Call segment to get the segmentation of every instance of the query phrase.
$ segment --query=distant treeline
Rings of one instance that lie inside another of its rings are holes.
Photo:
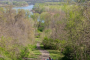
[[[68,2],[66,1],[71,2],[71,1],[78,2],[85,2],[86,0],[0,0],[1,1],[9,1],[7,2],[11,1],[9,2],[17,1],[21,2],[24,1],[30,4],[40,3],[49,2]],[[90,0],[87,0],[88,1]]]
[[[16,6],[23,6],[28,5],[28,3],[24,1],[19,2],[17,1],[9,2],[11,1],[4,1],[0,2],[0,4],[5,5],[6,4],[7,5],[12,4]]]

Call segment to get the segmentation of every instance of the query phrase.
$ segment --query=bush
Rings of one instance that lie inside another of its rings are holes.
[[[62,53],[65,56],[61,59],[60,60],[81,60],[84,59],[84,60],[90,60],[90,57],[89,56],[90,56],[90,54],[89,54],[85,52],[85,49],[82,49],[82,46],[78,46],[79,45],[71,44],[71,45],[70,44],[65,47]],[[85,48],[83,47],[83,48]],[[86,51],[87,51],[87,50]]]
[[[30,52],[28,47],[24,47],[21,51],[21,52],[20,54],[22,58],[27,57],[29,56]]]
[[[44,28],[45,27],[40,27],[37,29],[41,32],[43,32]]]
[[[23,46],[18,44],[14,44],[10,43],[13,41],[9,39],[12,39],[10,38],[6,38],[2,36],[0,42],[0,52],[1,50],[0,55],[3,57],[0,57],[0,60],[22,60],[22,58],[29,57],[30,55],[31,50],[37,46],[30,45],[26,46]]]
[[[0,60],[6,60],[4,58],[0,57]]]
[[[64,51],[62,52],[64,56],[62,59],[63,60],[76,60],[74,52],[74,48],[73,48],[70,46],[66,46]]]
[[[40,38],[40,33],[38,33],[37,35],[36,33],[36,38]]]
[[[58,39],[55,40],[50,38],[45,37],[42,43],[43,44],[45,49],[54,49],[58,50],[60,47],[59,48],[60,42],[60,40]]]

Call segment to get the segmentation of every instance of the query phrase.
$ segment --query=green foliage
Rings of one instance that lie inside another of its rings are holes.
[[[64,55],[60,53],[62,52],[58,50],[48,50],[50,54],[50,56],[53,60],[57,60],[55,59],[60,60],[57,58],[62,58],[63,56]]]
[[[16,55],[15,54],[16,50],[15,52],[14,49],[16,47],[13,47],[17,45],[15,44],[11,45],[13,44],[11,44],[12,40],[11,38],[6,38],[2,36],[0,42],[1,46],[0,44],[0,49],[1,53],[0,53],[3,57],[7,57],[4,59],[11,59],[9,60],[13,59],[17,59]],[[18,47],[19,47],[19,46],[18,45]]]
[[[28,5],[28,3],[24,1],[12,1],[14,2],[6,1],[1,1],[1,4],[4,4],[2,5],[7,4],[8,5],[13,4],[15,6],[24,6]]]
[[[0,60],[5,60],[5,59],[0,57]]]
[[[28,3],[24,1],[16,2],[18,1],[13,1],[13,3],[12,1],[13,5],[18,6],[23,6],[28,5]]]
[[[28,47],[26,47],[21,50],[21,54],[20,54],[22,58],[27,57],[29,56],[30,52],[28,51]]]
[[[58,2],[52,3],[54,2],[48,3],[41,3],[35,4],[34,8],[33,8],[35,12],[31,17],[32,18],[34,22],[34,27],[32,24],[31,20],[29,20],[27,19],[29,14],[26,15],[24,10],[20,10],[17,14],[10,9],[6,9],[5,13],[1,7],[0,10],[0,30],[1,28],[0,33],[1,33],[0,36],[2,36],[0,42],[0,54],[2,57],[0,59],[11,60],[21,60],[22,58],[26,58],[31,56],[33,50],[35,49],[32,49],[37,47],[33,45],[27,45],[32,43],[28,43],[32,41],[33,43],[34,34],[38,34],[35,36],[38,38],[40,38],[41,34],[39,33],[45,33],[43,34],[47,36],[43,39],[42,44],[43,44],[45,49],[59,50],[62,51],[58,53],[62,54],[61,53],[65,56],[61,59],[64,60],[90,60],[89,56],[90,56],[89,50],[90,46],[89,42],[90,38],[90,22],[87,20],[90,20],[90,8],[89,8],[85,5],[81,5],[77,3],[75,4],[70,3],[69,5],[70,1],[67,1],[67,3],[56,3]],[[22,3],[14,2],[14,4],[19,5],[17,4],[23,5],[25,2]],[[85,2],[80,0],[79,0],[76,2]],[[1,35],[5,35],[5,37],[3,36]],[[87,5],[89,6],[88,3]],[[36,31],[38,30],[39,32]],[[39,54],[38,52],[37,55]],[[35,33],[34,31],[35,29]],[[6,21],[3,21],[4,20]],[[9,38],[10,37],[12,38]]]
[[[19,45],[15,44],[11,45],[11,43],[9,47],[9,44],[6,48],[6,44],[9,43],[10,43],[8,39],[2,36],[1,40],[0,41],[0,52],[1,50],[0,55],[3,57],[1,58],[0,59],[4,60],[2,59],[9,60],[7,59],[12,60],[12,59],[15,60],[22,60],[22,58],[26,57],[30,57],[30,52],[35,48],[37,47],[33,45],[29,45],[25,47],[22,46],[21,48]],[[19,51],[16,51],[17,48]],[[7,39],[7,43],[6,41]],[[12,48],[11,49],[11,47],[12,47]],[[14,49],[16,50],[13,50]],[[18,55],[17,56],[17,54],[18,54]]]
[[[57,39],[55,40],[54,40],[50,38],[45,37],[42,43],[43,44],[45,49],[59,49],[60,47],[59,48],[60,42],[61,41]]]
[[[40,34],[36,36],[36,38],[40,38]]]
[[[40,14],[45,11],[44,4],[41,3],[37,4],[39,3],[35,4],[35,5],[33,9],[34,11]]]
[[[44,30],[45,36],[48,36],[45,38],[44,39],[42,43],[44,46],[44,48],[49,49],[54,49],[61,50],[64,56],[62,59],[63,60],[89,60],[90,58],[87,57],[90,56],[89,51],[87,50],[90,50],[90,49],[88,49],[89,47],[90,46],[88,43],[87,45],[87,41],[89,43],[89,34],[90,28],[89,30],[90,24],[89,25],[90,21],[89,23],[90,18],[89,15],[90,17],[89,11],[90,13],[90,9],[86,6],[90,6],[89,5],[88,3],[82,3],[86,1],[84,0],[77,0],[79,1],[74,0],[77,2],[75,3],[74,1],[74,4],[69,1],[68,1],[65,3],[56,3],[52,2],[50,3],[38,4],[39,9],[40,8],[44,7],[45,11],[40,14],[40,19],[43,20],[44,20],[45,27]],[[40,11],[40,9],[37,10]],[[47,30],[51,29],[50,30],[50,31]]]
[[[44,33],[48,33],[52,30],[48,29],[44,31],[46,32]]]
[[[44,29],[44,27],[39,27],[38,30],[42,32]]]
[[[38,29],[41,33],[42,31],[43,33],[43,31],[45,27],[43,26],[45,25],[42,21],[40,24],[39,22]]]
[[[73,48],[70,46],[66,46],[64,51],[62,52],[64,56],[62,59],[63,60],[76,60],[74,52],[74,48]]]
[[[35,14],[31,15],[31,18],[34,18],[32,19],[36,21],[38,19],[39,15],[38,13],[33,13]]]

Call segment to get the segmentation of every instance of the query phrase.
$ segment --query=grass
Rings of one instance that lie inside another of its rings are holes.
[[[41,53],[37,48],[36,46],[37,42],[40,42],[40,38],[35,38],[35,43],[34,44],[35,46],[33,48],[31,52],[32,53],[30,57],[28,58],[38,58],[41,54]]]
[[[40,41],[40,38],[35,38],[36,43]]]
[[[64,57],[63,56],[59,50],[48,50],[50,54],[50,56],[51,58],[56,60],[56,59],[60,58]]]
[[[35,49],[32,51],[32,56],[31,54],[30,58],[38,58],[41,54],[39,50]]]
[[[42,42],[41,38],[35,38],[35,42],[37,43],[38,42]]]
[[[64,56],[60,53],[62,52],[58,50],[51,50],[47,49],[47,50],[49,53],[51,58],[55,60],[59,58],[62,58]],[[34,51],[34,55],[32,57],[36,58],[34,57],[36,56],[37,59],[37,56],[41,54],[38,50],[34,50],[33,53]],[[39,42],[41,42],[40,38],[35,38],[36,43]],[[41,43],[40,46],[43,50],[44,48],[42,44]]]
[[[46,49],[49,53],[51,58],[55,60],[59,58],[62,58],[64,56],[60,53],[62,52],[58,50],[54,50]],[[40,45],[42,49],[44,49],[43,45],[42,44]]]

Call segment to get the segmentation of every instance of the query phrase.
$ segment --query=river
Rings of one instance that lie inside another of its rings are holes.
[[[21,7],[15,7],[12,9],[19,10],[17,9],[22,9],[31,11],[33,9],[34,5],[27,5],[29,6]],[[31,14],[33,14],[32,11]]]
[[[28,16],[30,17],[31,14],[32,16],[33,12],[30,11],[33,9],[34,5],[28,5],[30,6],[20,7],[14,7],[13,9],[17,10],[20,9],[28,10],[32,13]],[[40,18],[36,19],[39,21],[40,21]],[[41,21],[44,23],[44,20]]]
[[[12,9],[21,9],[28,10],[32,10],[34,6],[35,5],[27,5],[29,6],[21,7],[15,7]]]

